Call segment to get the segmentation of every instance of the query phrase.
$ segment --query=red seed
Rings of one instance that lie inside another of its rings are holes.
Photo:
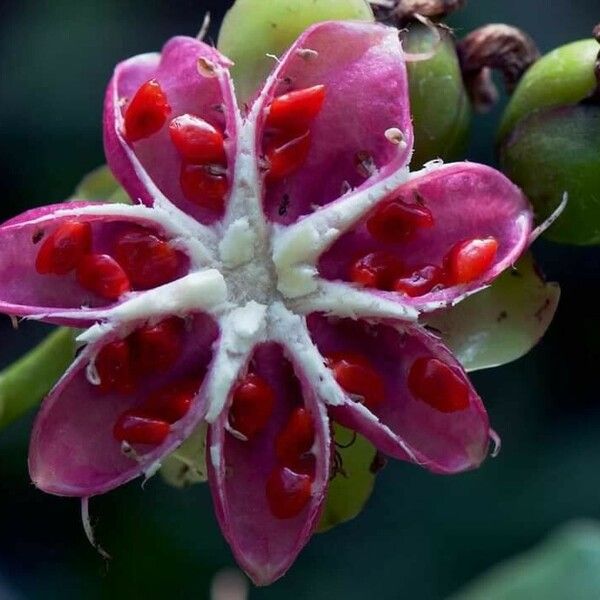
[[[402,242],[407,239],[419,229],[432,227],[434,223],[433,215],[429,209],[422,205],[416,203],[408,204],[399,200],[395,200],[386,203],[377,208],[367,222],[367,229],[375,239],[388,243]]]
[[[268,110],[265,126],[284,130],[290,132],[301,132],[306,130],[317,116],[321,110],[325,99],[325,85],[319,85],[291,92],[280,96],[273,100]]]
[[[95,358],[95,365],[96,371],[100,380],[100,391],[105,392],[116,391],[120,393],[130,393],[134,387],[134,379],[131,367],[131,357],[130,348],[127,340],[116,340],[103,346]]]
[[[267,175],[270,181],[282,180],[297,171],[305,162],[309,152],[311,143],[311,136],[310,131],[306,131],[305,133],[290,140],[275,138],[269,145],[266,152],[266,158],[269,166]]]
[[[119,417],[114,426],[113,431],[114,438],[120,442],[126,442],[130,444],[135,444],[158,445],[164,442],[170,432],[170,426],[168,422],[143,412],[144,411],[134,409],[125,412]]]
[[[131,285],[128,276],[118,262],[109,255],[101,254],[89,254],[82,257],[77,268],[77,279],[81,286],[90,291],[108,300],[117,300],[123,294],[131,290]]]
[[[141,86],[129,103],[124,113],[124,136],[130,142],[135,142],[148,137],[158,132],[164,125],[171,111],[166,95],[156,80],[150,80]]]
[[[394,291],[399,292],[411,297],[418,297],[428,293],[436,286],[444,282],[444,273],[442,269],[434,265],[426,265],[413,272],[410,276],[397,279],[394,284]]]
[[[314,481],[316,474],[316,457],[312,452],[299,457],[285,465],[293,471],[297,473],[306,475],[310,477],[311,481]]]
[[[198,378],[187,378],[177,382],[171,383],[153,393],[145,402],[143,406],[143,410],[170,423],[174,423],[182,418],[188,413],[192,403],[198,392],[202,383],[202,379]]]
[[[265,428],[272,414],[275,401],[275,395],[273,390],[267,382],[256,374],[248,374],[236,387],[233,393],[232,403],[229,414],[229,423],[232,428],[242,434],[248,439],[252,439],[258,433]]]
[[[300,474],[293,471],[286,467],[276,467],[269,476],[266,483],[266,495],[270,511],[277,519],[287,519],[292,518],[300,514],[310,501],[312,488],[311,478],[305,474]]]
[[[498,248],[498,241],[493,237],[479,239],[477,238],[463,241],[454,245],[446,257],[444,262],[447,273],[448,281],[448,285],[454,285],[468,283],[481,278],[492,265],[496,256]]]
[[[350,273],[350,280],[366,287],[370,287],[383,290],[389,290],[393,289],[394,282],[402,275],[404,269],[401,261],[397,257],[390,253],[383,251],[378,251],[366,255],[358,260],[351,266]]]
[[[227,161],[224,146],[224,139],[222,133],[212,125],[201,118],[190,114],[184,114],[173,119],[169,126],[170,137],[178,152],[185,161],[197,164],[220,164],[225,165]]]
[[[185,198],[196,205],[206,208],[215,212],[220,212],[224,209],[224,204],[229,188],[228,180],[226,175],[213,173],[209,167],[183,162],[180,174],[180,184]]]
[[[154,235],[147,232],[135,231],[123,234],[116,242],[114,246],[114,256],[127,274],[134,289],[150,289],[172,281],[177,277],[180,260],[178,253],[169,243]]]
[[[429,357],[421,357],[416,360],[409,371],[407,383],[412,395],[440,412],[449,413],[464,410],[469,407],[469,388],[463,376],[437,358]]]
[[[298,472],[304,472],[305,468],[302,467],[305,456],[311,450],[315,440],[315,430],[313,420],[308,411],[303,408],[296,408],[291,414],[285,425],[276,437],[275,444],[276,455],[278,460],[281,465],[286,466]]]
[[[156,372],[164,372],[170,369],[178,360],[182,351],[184,322],[175,316],[162,321],[155,325],[142,327],[133,332],[129,338],[132,350],[132,359],[136,372],[143,374],[152,374]]]
[[[329,366],[332,370],[335,378],[338,383],[347,393],[358,397],[367,408],[374,410],[385,401],[385,384],[383,378],[375,369],[365,356],[352,352],[335,352],[327,356]]]
[[[83,256],[91,251],[92,241],[92,229],[89,223],[77,221],[65,221],[44,241],[38,252],[35,265],[37,272],[41,274],[49,274],[64,275],[76,268]]]

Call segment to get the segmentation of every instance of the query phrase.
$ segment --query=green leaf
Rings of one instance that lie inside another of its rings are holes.
[[[218,47],[220,51],[234,61],[235,65],[231,70],[240,102],[247,101],[259,87],[276,64],[272,56],[281,56],[304,30],[314,23],[330,20],[350,20],[373,21],[373,14],[368,3],[364,0],[237,0],[225,17],[219,34]]]
[[[546,283],[536,270],[532,256],[528,253],[517,264],[515,268],[504,273],[487,289],[466,299],[454,307],[427,318],[427,324],[439,330],[442,338],[468,371],[500,366],[517,359],[528,352],[544,334],[551,322],[558,304],[560,289],[557,283]]]
[[[179,448],[163,460],[160,471],[163,478],[167,483],[177,488],[184,488],[197,483],[201,483],[207,481],[207,472],[205,458],[207,425],[203,422],[183,443]]]
[[[25,414],[28,410],[37,405],[59,379],[73,359],[75,354],[74,331],[70,329],[60,328],[47,337],[41,344],[0,373],[0,428],[4,427]]]
[[[374,485],[375,475],[372,468],[376,453],[375,448],[365,439],[358,435],[354,438],[353,432],[336,424],[334,428],[335,440],[343,446],[349,445],[345,448],[336,447],[340,455],[343,472],[339,471],[330,483],[324,511],[318,528],[318,532],[323,532],[352,519],[360,513],[371,494]]]
[[[113,176],[108,166],[104,165],[96,169],[84,177],[75,190],[72,199],[92,201],[101,201],[115,203],[130,203],[130,200],[126,193]]]
[[[522,555],[502,563],[467,586],[464,590],[453,596],[452,600],[595,600],[600,599],[600,526],[597,522],[583,521],[570,523],[552,535],[539,546]]]

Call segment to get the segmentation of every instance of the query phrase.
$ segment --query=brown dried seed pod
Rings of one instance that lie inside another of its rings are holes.
[[[474,106],[477,110],[484,111],[490,109],[497,99],[498,93],[491,75],[492,69],[497,69],[502,73],[507,91],[512,92],[525,71],[538,59],[540,55],[535,43],[526,33],[519,29],[505,24],[490,24],[475,30],[458,43],[457,48],[465,81]]]
[[[432,19],[440,19],[464,7],[466,0],[371,0],[374,12],[378,21],[387,23],[401,28],[414,19],[416,14]]]

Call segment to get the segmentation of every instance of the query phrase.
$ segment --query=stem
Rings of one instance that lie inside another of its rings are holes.
[[[64,372],[74,357],[75,353],[74,333],[72,329],[66,328],[59,328],[50,335],[35,348],[0,373],[0,429],[22,416],[29,410],[40,403],[43,398],[53,386]]]
[[[488,110],[497,102],[498,92],[492,80],[492,70],[497,69],[502,73],[507,92],[511,93],[525,72],[541,56],[533,40],[523,31],[514,27],[502,24],[489,24],[473,31],[460,42],[457,47],[464,79],[472,101],[476,109],[482,112]]]

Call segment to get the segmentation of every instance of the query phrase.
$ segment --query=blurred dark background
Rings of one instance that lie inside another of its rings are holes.
[[[407,464],[391,463],[381,474],[372,499],[360,517],[326,535],[314,537],[289,574],[270,588],[250,591],[250,598],[436,599],[446,597],[488,567],[533,545],[559,524],[576,517],[600,518],[600,403],[598,377],[600,318],[600,249],[580,249],[537,242],[536,253],[548,277],[561,282],[563,296],[556,320],[544,341],[524,359],[503,368],[474,374],[474,381],[487,404],[494,426],[503,438],[503,452],[476,472],[452,478],[436,477]],[[28,207],[66,199],[82,175],[104,162],[101,138],[101,111],[104,89],[115,62],[134,54],[156,49],[172,34],[196,34],[206,10],[213,12],[212,38],[229,3],[225,0],[45,0],[13,0],[0,5],[0,215],[3,219]],[[0,598],[207,598],[212,575],[234,562],[214,520],[208,489],[203,485],[184,492],[172,490],[155,477],[142,492],[137,482],[92,502],[99,538],[115,557],[108,569],[83,537],[77,501],[52,497],[36,491],[28,480],[26,462],[29,418],[0,433],[0,589]],[[485,22],[510,22],[528,30],[544,50],[587,36],[600,17],[597,0],[471,0],[468,8],[451,20],[460,35]],[[7,317],[0,320],[0,367],[8,364],[44,334],[43,327],[26,324],[15,334]],[[475,138],[467,158],[493,163],[493,132],[499,111],[476,119]]]

